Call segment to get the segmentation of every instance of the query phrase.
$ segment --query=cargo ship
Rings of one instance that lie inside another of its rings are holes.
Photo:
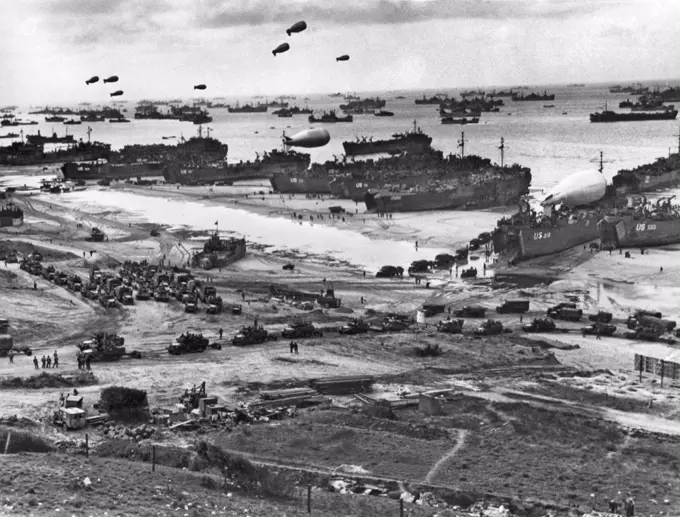
[[[606,109],[602,112],[590,114],[590,123],[606,123],[624,121],[641,121],[664,120],[673,120],[677,117],[678,111],[674,109],[654,112],[641,112],[617,113]]]
[[[60,168],[64,179],[73,181],[82,180],[100,180],[104,179],[113,180],[118,180],[135,178],[140,177],[159,177],[163,175],[163,164],[160,162],[145,162],[123,163],[97,162],[83,163],[67,162]]]
[[[201,252],[192,254],[191,263],[191,267],[200,267],[207,270],[217,267],[220,268],[228,265],[245,257],[246,251],[246,242],[244,238],[238,239],[239,238],[220,239],[217,229],[215,230]]]
[[[448,99],[448,95],[438,94],[434,96],[427,99],[425,95],[420,99],[415,99],[415,105],[437,105],[444,101]]]
[[[653,204],[648,202],[644,196],[630,196],[626,207],[614,209],[605,215],[598,223],[599,235],[603,247],[618,248],[643,248],[680,243],[680,214],[670,203],[675,196],[659,199]]]
[[[192,166],[175,162],[169,163],[164,167],[163,176],[166,182],[190,185],[211,184],[217,182],[234,183],[232,182],[253,179],[270,179],[279,174],[285,177],[301,173],[309,167],[311,160],[310,155],[293,151],[283,151],[275,149],[269,152],[265,152],[261,159],[258,154],[256,160],[243,162],[236,164],[229,164],[224,161]]]
[[[62,137],[57,136],[55,131],[51,137],[42,136],[39,129],[37,135],[26,135],[26,139],[29,144],[66,144],[75,142],[73,135],[66,135]]]
[[[432,141],[431,137],[421,131],[414,120],[413,126],[413,130],[402,133],[397,133],[393,134],[391,139],[373,141],[364,137],[353,142],[343,142],[343,147],[346,155],[353,156],[380,153],[406,152],[417,153],[428,150]]]
[[[454,170],[441,176],[427,179],[427,185],[420,184],[405,191],[400,183],[387,184],[387,191],[367,192],[364,199],[367,211],[381,213],[434,210],[469,210],[490,208],[515,204],[524,196],[528,194],[531,181],[530,169],[517,165],[502,167],[493,166],[490,160],[471,155],[466,157],[450,156],[446,159],[448,167],[443,168]]]
[[[24,214],[23,210],[13,203],[9,203],[5,205],[0,207],[0,227],[5,227],[20,226],[23,222],[24,218]]]
[[[523,92],[521,92],[518,94],[513,94],[511,98],[514,102],[525,101],[551,101],[555,100],[555,94],[547,94],[547,91],[544,91],[543,94],[531,93],[525,96]]]
[[[182,137],[176,145],[157,144],[141,145],[137,144],[124,146],[118,153],[112,153],[111,162],[126,163],[143,161],[160,162],[178,161],[184,163],[204,164],[203,163],[225,160],[228,152],[228,145],[210,136],[210,129],[206,130],[207,136],[203,137],[203,126],[198,126],[197,136],[186,139]]]
[[[308,116],[308,121],[311,123],[332,123],[349,122],[353,122],[353,115],[347,115],[343,117],[340,117],[333,111],[323,113],[320,118],[316,118],[313,114]]]
[[[0,147],[0,165],[13,165],[17,166],[30,165],[39,165],[72,161],[86,161],[102,159],[108,159],[111,154],[111,145],[98,142],[80,142],[65,149],[45,152],[42,144],[33,144],[18,142],[13,142],[9,147]]]
[[[246,104],[240,107],[238,103],[233,107],[229,106],[228,109],[229,113],[263,113],[268,111],[269,106],[266,104],[262,104],[258,103],[257,105]]]

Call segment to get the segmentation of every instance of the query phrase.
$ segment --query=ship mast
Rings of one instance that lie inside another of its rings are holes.
[[[505,148],[504,143],[504,139],[505,138],[501,137],[501,143],[499,147],[497,148],[500,150],[501,154],[501,158],[500,165],[502,169],[504,165],[504,150]]]
[[[20,131],[21,141],[23,145],[24,143],[24,132],[22,128]]]
[[[458,141],[458,146],[461,150],[461,158],[465,157],[464,156],[464,148],[465,144],[464,133],[463,131],[461,134],[461,140]]]

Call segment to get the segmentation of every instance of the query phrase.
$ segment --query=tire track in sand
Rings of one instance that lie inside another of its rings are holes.
[[[466,430],[458,430],[458,440],[455,446],[435,463],[426,476],[423,483],[430,483],[434,477],[443,466],[458,453],[459,450],[464,446],[466,437],[469,432]]]

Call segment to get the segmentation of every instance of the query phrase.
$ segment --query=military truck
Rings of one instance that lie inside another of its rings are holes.
[[[527,300],[506,300],[504,303],[496,308],[496,312],[500,314],[510,313],[521,314],[528,312],[531,303]]]
[[[465,306],[461,309],[453,311],[456,317],[485,318],[487,308],[478,306]]]
[[[222,312],[223,308],[223,301],[221,297],[217,296],[212,296],[207,299],[208,307],[205,311],[209,314],[217,314]]]
[[[448,318],[445,320],[440,320],[437,325],[437,331],[439,332],[453,334],[461,334],[463,329],[464,323],[464,319],[454,319]]]
[[[570,306],[568,307],[558,305],[547,310],[547,314],[550,318],[563,320],[570,321],[580,321],[583,315],[582,309],[578,309]],[[574,304],[568,304],[571,305],[576,305]]]
[[[596,322],[581,329],[582,335],[589,335],[612,336],[616,332],[617,328],[616,326],[606,323]]]
[[[100,229],[96,227],[91,228],[91,232],[90,236],[86,238],[87,241],[96,242],[102,242],[106,239],[106,234]]]
[[[607,324],[611,322],[613,318],[612,313],[603,311],[598,311],[598,313],[588,316],[589,321],[603,323]]]
[[[248,327],[242,327],[238,334],[232,338],[232,345],[237,346],[245,346],[247,345],[264,343],[266,341],[277,341],[277,336],[268,332],[261,326],[250,326]]]
[[[92,339],[81,342],[78,346],[79,350],[78,355],[83,358],[91,357],[91,361],[115,361],[119,360],[126,355],[126,350],[124,346],[124,338],[117,335],[101,332],[97,332]]]
[[[117,300],[124,305],[133,305],[134,303],[132,287],[121,285],[116,287],[114,291]]]
[[[194,291],[183,298],[184,300],[184,309],[186,313],[197,313],[198,309],[198,297]]]
[[[339,333],[345,335],[354,335],[358,334],[367,333],[370,327],[368,323],[360,319],[353,319],[339,329]]]
[[[139,300],[143,301],[150,300],[151,296],[151,292],[150,291],[146,286],[142,285],[141,285],[138,290],[136,294],[136,299]]]
[[[379,330],[384,332],[393,331],[400,331],[404,330],[410,326],[412,322],[412,317],[404,315],[398,314],[388,314],[383,320],[379,326]]]
[[[529,323],[522,326],[523,330],[527,332],[553,332],[557,330],[557,327],[554,321],[550,319],[538,319],[538,318]]]
[[[639,327],[634,330],[630,331],[624,333],[624,337],[628,339],[640,340],[649,341],[658,341],[663,334],[663,330],[659,328],[651,327]]]
[[[53,424],[56,426],[61,427],[63,431],[83,429],[87,426],[86,411],[81,408],[75,407],[59,407],[58,410],[53,413]]]
[[[209,340],[201,334],[187,333],[182,334],[172,343],[167,347],[169,354],[178,355],[185,353],[197,353],[205,351],[209,344]]]
[[[320,337],[324,336],[322,332],[316,329],[312,323],[304,321],[293,321],[282,332],[282,337],[288,339],[293,338]]]
[[[474,330],[474,334],[479,335],[497,335],[503,333],[508,333],[511,331],[508,329],[504,329],[502,322],[495,320],[489,319],[481,324],[478,328]]]
[[[460,277],[461,279],[470,278],[476,278],[478,275],[478,270],[474,267],[469,267],[461,272]]]
[[[677,326],[675,321],[659,318],[646,314],[637,314],[634,316],[629,316],[627,320],[627,327],[630,329],[634,329],[638,327],[653,327],[658,328],[664,331],[673,331]]]

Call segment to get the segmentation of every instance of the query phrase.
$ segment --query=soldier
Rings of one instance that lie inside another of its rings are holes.
[[[35,368],[35,369],[39,369],[39,366],[37,357],[34,357],[33,361]]]
[[[294,343],[292,340],[289,345],[290,349],[290,353],[292,354],[294,350]]]
[[[33,289],[36,290],[37,288],[37,283],[35,280],[33,284]]]
[[[41,359],[42,368],[44,369],[46,364],[46,357],[44,356],[42,356]]]
[[[9,363],[13,363],[14,352],[11,349],[8,353]]]
[[[58,362],[59,364],[57,352],[55,349],[53,356],[54,358],[53,360],[54,368],[58,368]]]
[[[60,395],[59,402],[59,406],[64,406],[65,404],[65,397],[63,391]]]
[[[299,344],[296,342],[294,342],[294,351],[296,355],[298,354],[299,350]]]
[[[52,361],[50,356],[48,355],[46,358],[46,364],[48,369],[52,367],[51,364]]]
[[[86,359],[85,359],[87,371],[91,369],[90,365],[91,361],[91,356],[88,355]]]
[[[219,334],[219,339],[222,340],[223,336],[223,330],[221,327],[218,332]]]

